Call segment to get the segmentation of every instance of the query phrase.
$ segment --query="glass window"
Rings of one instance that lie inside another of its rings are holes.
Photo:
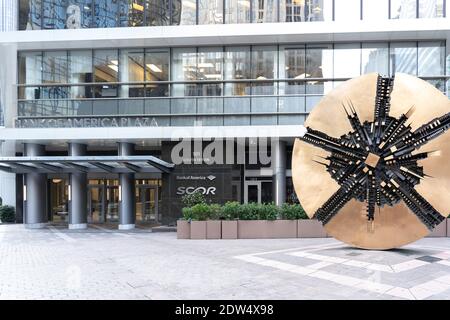
[[[169,61],[170,55],[169,50],[157,50],[147,49],[145,55],[145,81],[169,81]],[[168,96],[168,84],[156,84],[152,83],[146,85],[146,96]]]
[[[274,46],[256,46],[252,48],[251,57],[252,79],[260,80],[260,82],[254,82],[252,86],[252,95],[271,95],[276,94],[275,86],[273,81],[265,81],[268,80],[277,78],[277,68],[278,64],[277,59],[277,48]]]
[[[20,52],[19,55],[19,84],[38,84],[42,83],[42,52]]]
[[[252,22],[256,23],[271,22],[278,22],[278,0],[252,0]]]
[[[389,64],[388,43],[363,43],[362,46],[361,56],[362,62],[361,66],[362,74],[368,74],[366,73],[376,72],[383,76],[389,76]]]
[[[351,21],[360,20],[361,16],[360,5],[360,0],[334,0],[335,6],[335,21],[339,21],[346,22]]]
[[[197,21],[197,14],[196,9],[197,7],[196,0],[172,0],[172,24],[177,25],[195,25]]]
[[[292,22],[309,21],[332,21],[332,0],[280,0],[280,21]]]
[[[334,78],[350,78],[358,76],[361,74],[361,51],[359,43],[354,43],[350,44],[336,44],[334,47],[334,62],[333,64],[334,68],[334,72],[333,74]]]
[[[223,23],[223,0],[198,0],[198,24],[219,24]]]
[[[94,50],[94,57],[93,61],[94,71],[94,82],[101,82],[105,83],[110,82],[118,82],[118,54],[117,50]],[[95,97],[101,98],[108,97],[117,97],[117,85],[110,85],[104,84],[95,87]]]
[[[66,28],[71,29],[86,28],[90,28],[92,25],[92,0],[69,0],[66,11]]]
[[[92,82],[92,50],[81,50],[79,51],[69,51],[69,83],[88,83]]]
[[[66,23],[66,16],[67,0],[56,1],[52,0],[42,0],[43,27],[43,29],[65,29]]]
[[[94,16],[95,26],[99,28],[106,28],[117,27],[118,25],[119,1],[121,6],[121,19],[124,13],[123,10],[128,8],[127,0],[119,0],[113,1],[109,0],[95,0],[94,5]]]
[[[225,0],[225,23],[250,23],[250,0]]]
[[[445,55],[445,45],[441,42],[419,42],[418,49],[418,76],[431,76],[444,75]]]
[[[172,76],[172,81],[182,81],[197,80],[197,53],[195,48],[174,48],[172,51],[172,64],[171,68]],[[178,83],[172,85],[172,96],[193,96],[197,95],[197,88],[196,84],[186,83]]]
[[[120,51],[120,61],[119,66],[120,82],[144,82],[144,74],[145,70],[144,65],[144,49],[125,49]],[[141,84],[137,84],[135,85],[121,85],[120,96],[123,97],[144,97],[144,86]]]
[[[251,79],[251,55],[249,46],[245,46],[243,47],[227,47],[225,50],[225,80],[234,80]],[[250,95],[250,83],[246,82],[236,82],[232,83],[225,83],[225,95]]]
[[[316,78],[333,78],[333,54],[332,45],[308,45],[306,48],[306,71],[307,77]]]
[[[419,0],[419,18],[430,18],[443,17],[444,15],[444,0]]]
[[[144,10],[145,0],[130,0],[129,2],[128,17],[128,26],[132,27],[137,26],[143,26],[144,24]]]
[[[416,18],[417,16],[417,0],[390,0],[391,6],[390,11],[390,15],[391,19],[401,19]]]
[[[170,0],[146,0],[146,26],[161,26],[170,25]]]
[[[390,70],[392,76],[397,72],[405,73],[413,75],[417,75],[417,48],[415,42],[405,42],[401,43],[391,43],[390,54]]]
[[[279,66],[280,74],[280,78],[302,80],[309,76],[306,74],[305,55],[306,54],[304,45],[300,47],[280,47],[280,52],[279,57],[280,61]],[[304,82],[300,81],[289,81],[285,82],[280,82],[279,86],[280,94],[305,94],[305,89]]]
[[[223,48],[211,47],[213,48],[199,48],[198,52],[197,65],[197,80],[223,80],[222,72],[223,73]],[[211,83],[209,84],[203,84],[199,86],[199,95],[206,96],[222,96],[222,83]]]
[[[42,0],[23,0],[19,2],[19,30],[37,30],[41,29],[42,5]]]
[[[67,83],[68,81],[67,55],[67,51],[51,51],[43,53],[42,73],[42,83]]]
[[[362,11],[363,9],[363,20],[370,21],[374,21],[387,20],[389,17],[389,0],[363,0]]]

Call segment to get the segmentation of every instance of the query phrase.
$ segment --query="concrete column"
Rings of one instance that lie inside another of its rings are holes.
[[[136,211],[135,208],[135,180],[134,173],[119,173],[119,195],[120,199],[119,212],[119,229],[122,230],[133,229],[135,226]],[[122,142],[118,144],[118,155],[123,156],[134,155],[134,144]]]
[[[69,229],[87,229],[87,185],[88,183],[87,178],[87,174],[83,172],[70,173],[69,192]],[[82,156],[86,155],[86,145],[81,144],[77,143],[69,143],[69,156]]]
[[[47,203],[47,174],[32,172],[24,175],[26,189],[25,210],[25,227],[30,228],[43,228],[48,224]],[[41,156],[45,155],[45,148],[43,145],[27,143],[24,146],[26,156]]]
[[[273,140],[271,150],[273,172],[272,181],[273,195],[274,201],[277,206],[281,206],[286,200],[286,142],[279,140]]]

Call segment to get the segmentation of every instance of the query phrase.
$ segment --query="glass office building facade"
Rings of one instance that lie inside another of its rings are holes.
[[[8,203],[16,206],[24,224],[38,226],[51,221],[82,227],[87,223],[115,223],[126,228],[138,223],[173,223],[181,215],[180,198],[189,190],[215,190],[207,195],[213,203],[234,200],[242,202],[298,202],[292,185],[291,158],[293,142],[309,113],[322,97],[348,79],[373,72],[386,76],[404,73],[422,78],[450,97],[450,27],[449,0],[98,0],[20,0],[7,9],[15,15],[0,39],[0,121],[2,137],[0,167],[4,157],[47,157],[36,164],[15,161],[10,170],[1,166],[0,195]],[[212,148],[203,140],[198,151],[195,146],[202,138],[217,139],[243,153],[242,159],[233,158],[233,163],[207,165],[204,151]],[[194,162],[171,165],[178,139],[191,139],[193,149],[184,157]],[[30,189],[41,185],[44,200],[31,197]],[[5,17],[5,2],[0,0],[0,9]],[[264,161],[266,155],[277,163]],[[148,163],[139,157],[151,157]],[[82,204],[74,208],[74,199]],[[45,214],[38,217],[36,208]]]

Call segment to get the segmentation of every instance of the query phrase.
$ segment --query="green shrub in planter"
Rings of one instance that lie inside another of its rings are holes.
[[[259,204],[258,207],[258,218],[261,220],[276,220],[278,217],[279,212],[279,208],[273,203],[269,203],[271,204]]]
[[[239,219],[244,220],[258,220],[259,218],[259,211],[260,213],[259,205],[256,203],[249,203],[241,205],[239,215]]]
[[[228,201],[223,205],[221,210],[223,218],[227,220],[231,220],[239,218],[241,210],[241,205],[239,202],[233,201]]]
[[[209,212],[208,219],[213,220],[217,220],[224,219],[224,216],[222,211],[222,207],[218,204],[210,204],[209,207]]]
[[[192,220],[193,218],[193,211],[191,207],[185,207],[183,208],[182,209],[182,213],[183,219],[188,220]]]
[[[281,210],[281,215],[282,219],[292,220],[301,219],[308,219],[308,217],[305,212],[301,205],[297,204],[290,204],[286,203],[282,205]]]
[[[0,206],[0,221],[4,223],[5,222],[15,222],[15,209],[14,207],[5,205],[6,206]]]
[[[210,213],[210,206],[204,203],[199,203],[190,208],[192,209],[192,220],[200,221],[204,221],[205,220],[209,217]]]
[[[202,192],[197,191],[195,193],[189,194],[184,195],[181,200],[185,208],[186,207],[192,207],[198,204],[202,204],[206,203],[205,197]]]

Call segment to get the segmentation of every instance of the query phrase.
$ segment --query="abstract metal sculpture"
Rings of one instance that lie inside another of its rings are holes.
[[[450,126],[450,101],[439,91],[424,81],[408,75],[397,74],[395,78],[384,78],[376,74],[369,74],[348,81],[329,93],[312,111],[305,124],[307,131],[304,136],[296,140],[293,156],[293,176],[295,188],[300,201],[308,215],[321,221],[329,233],[338,239],[358,247],[380,249],[386,249],[402,245],[423,237],[445,219],[448,214],[450,183],[446,172],[443,179],[434,174],[441,170],[432,167],[437,164],[449,169],[450,154],[449,150],[450,138],[445,132]],[[444,185],[437,190],[423,188],[434,184],[439,180]],[[321,186],[316,179],[324,179],[323,171],[328,175]],[[441,160],[432,162],[432,156]],[[433,194],[445,190],[443,195]]]

